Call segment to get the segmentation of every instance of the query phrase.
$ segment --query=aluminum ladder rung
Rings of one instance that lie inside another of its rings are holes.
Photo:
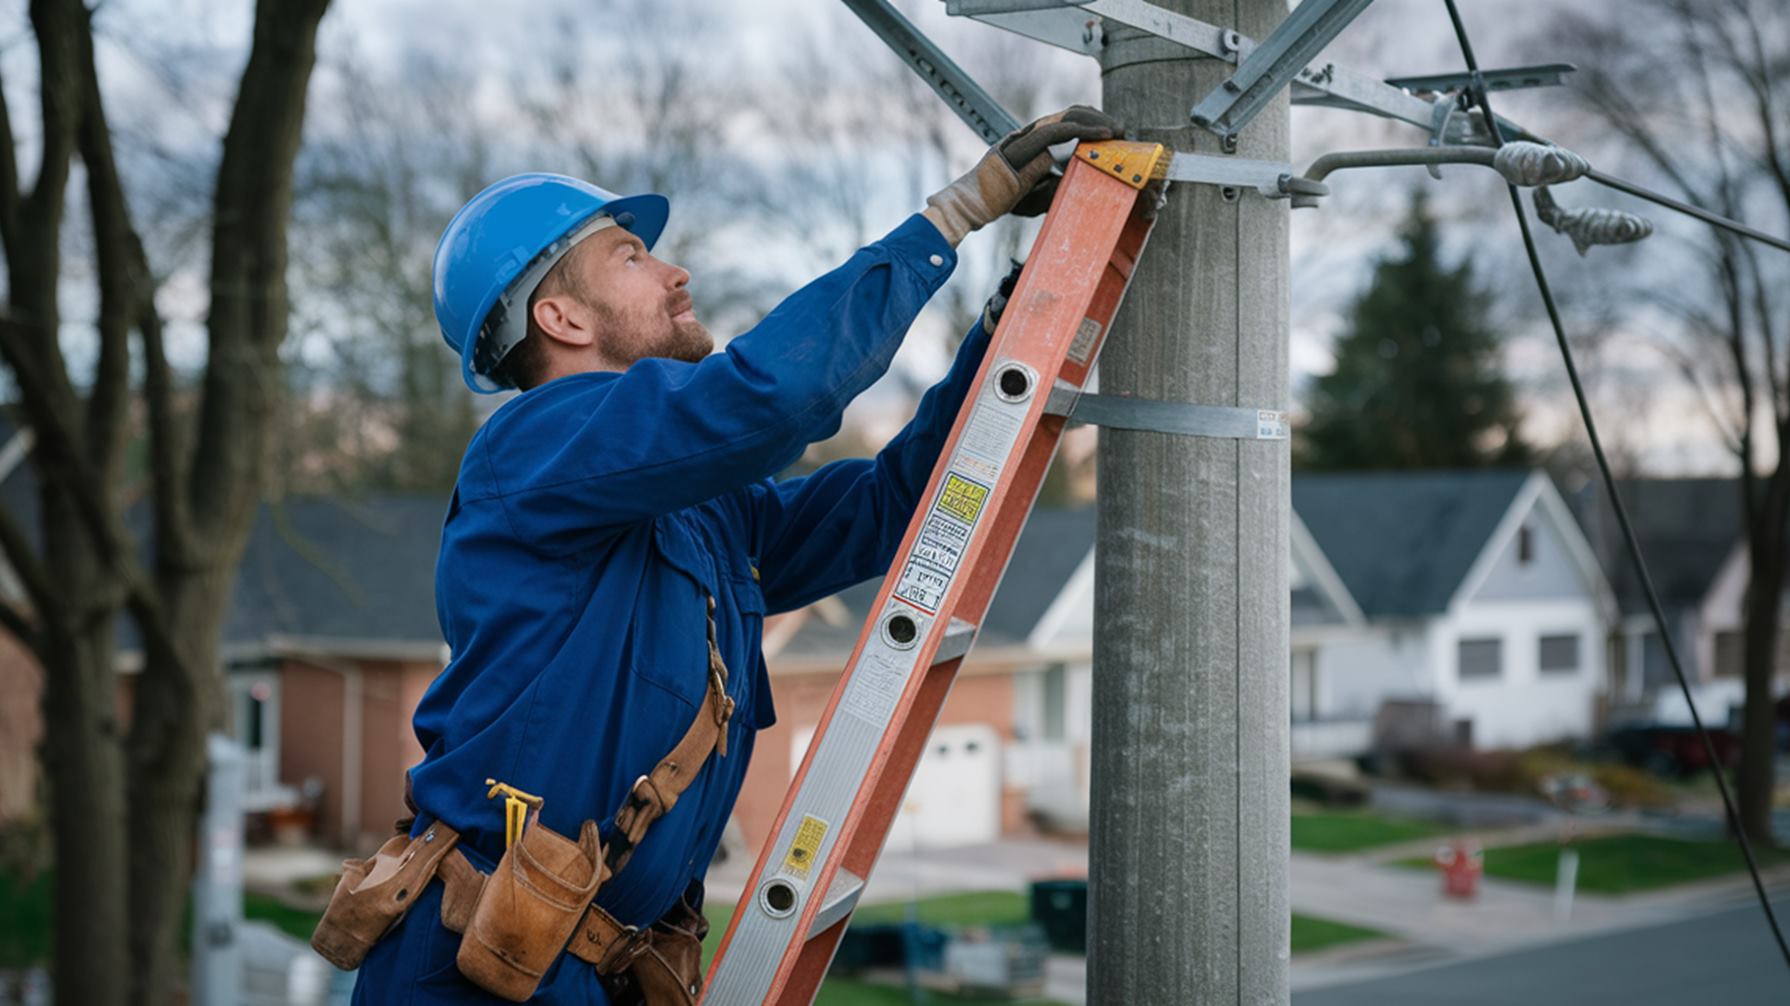
[[[934,667],[965,656],[971,647],[978,629],[976,625],[960,618],[952,617],[933,659]]]
[[[808,934],[809,939],[827,930],[853,912],[865,886],[865,880],[842,867],[835,874]]]

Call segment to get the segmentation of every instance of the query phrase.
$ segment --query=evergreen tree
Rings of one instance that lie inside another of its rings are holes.
[[[1420,188],[1401,227],[1402,249],[1376,263],[1370,284],[1349,310],[1347,327],[1335,344],[1336,367],[1313,382],[1307,402],[1309,418],[1298,434],[1295,457],[1301,467],[1313,469],[1392,469],[1466,467],[1527,463],[1531,451],[1518,437],[1519,416],[1512,387],[1499,368],[1498,336],[1489,323],[1490,296],[1476,284],[1467,262],[1448,268],[1441,259],[1437,226]]]

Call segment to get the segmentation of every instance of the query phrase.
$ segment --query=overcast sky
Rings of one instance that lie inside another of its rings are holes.
[[[1541,317],[1501,189],[1490,172],[1454,169],[1438,184],[1418,170],[1337,175],[1323,209],[1293,213],[1292,361],[1294,389],[1331,365],[1329,347],[1349,298],[1360,290],[1374,257],[1391,247],[1395,223],[1412,186],[1428,185],[1447,228],[1449,255],[1467,259],[1502,296],[1510,372],[1522,385],[1532,433],[1545,441],[1572,435],[1577,422],[1564,399],[1557,354],[1536,324]],[[232,0],[112,0],[99,13],[107,44],[102,65],[116,127],[126,131],[152,123],[159,144],[214,146],[226,122],[230,92],[247,44],[251,3]],[[421,52],[479,81],[479,101],[501,109],[510,68],[538,59],[551,44],[557,11],[586,19],[600,33],[605,3],[488,4],[464,0],[338,0],[326,23],[320,50],[326,64],[345,52],[397,76]],[[713,4],[712,20],[685,25],[689,45],[714,48],[732,72],[746,76],[784,73],[791,48],[818,32],[854,66],[887,66],[893,58],[868,30],[826,0],[756,0],[748,4]],[[1640,448],[1650,467],[1663,472],[1722,471],[1728,464],[1693,396],[1634,340],[1598,358],[1621,437]],[[1434,0],[1379,0],[1325,54],[1366,74],[1390,76],[1453,71],[1461,65],[1442,4]],[[975,73],[1012,73],[1012,67],[979,67],[976,60],[994,50],[1010,61],[1023,52],[1051,107],[1077,100],[1099,103],[1099,80],[1093,60],[1033,43],[990,42],[999,29],[946,15],[943,0],[904,3],[924,29]],[[1465,9],[1483,65],[1497,66],[1572,60],[1546,43],[1546,0],[1480,0]],[[1299,109],[1294,118],[1294,161],[1301,165],[1329,149],[1422,144],[1419,131],[1330,110]],[[29,85],[36,63],[19,1],[14,0],[0,59],[26,164],[32,147]],[[897,365],[910,384],[940,374],[947,360],[943,330],[923,323]],[[176,328],[196,353],[203,296],[202,269],[168,284]],[[1501,113],[1542,130],[1555,126],[1545,92],[1500,95]],[[1566,241],[1547,234],[1544,253],[1567,299],[1582,271]],[[906,194],[893,191],[875,211],[886,229],[917,208]],[[326,100],[327,68],[313,91],[311,129],[340,113]],[[1673,249],[1658,239],[1634,268],[1670,271]],[[1562,197],[1622,206],[1623,200],[1580,183],[1562,188]],[[183,106],[170,113],[161,77],[179,75]],[[1592,138],[1554,133],[1560,142],[1596,153]],[[777,248],[741,248],[758,261],[778,261]],[[993,277],[968,268],[958,282],[987,285]],[[973,161],[976,145],[965,130],[961,171]],[[811,274],[819,269],[793,254],[785,257]],[[977,254],[977,234],[965,246],[966,263]],[[791,271],[790,288],[807,277]],[[895,401],[886,387],[878,401]]]

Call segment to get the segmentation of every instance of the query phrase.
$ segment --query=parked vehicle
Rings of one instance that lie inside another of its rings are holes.
[[[1655,723],[1620,727],[1608,734],[1608,743],[1626,763],[1662,776],[1685,777],[1710,769],[1708,750],[1693,725]],[[1724,726],[1711,726],[1708,731],[1719,762],[1725,768],[1732,768],[1740,764],[1741,744],[1738,734]]]

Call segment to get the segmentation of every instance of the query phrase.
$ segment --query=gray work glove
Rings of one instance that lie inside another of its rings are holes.
[[[924,214],[954,247],[964,236],[1012,211],[1034,216],[1047,209],[1057,181],[1048,148],[1059,143],[1111,140],[1122,135],[1121,123],[1094,108],[1077,105],[1035,121],[998,141],[971,171],[928,198]]]

